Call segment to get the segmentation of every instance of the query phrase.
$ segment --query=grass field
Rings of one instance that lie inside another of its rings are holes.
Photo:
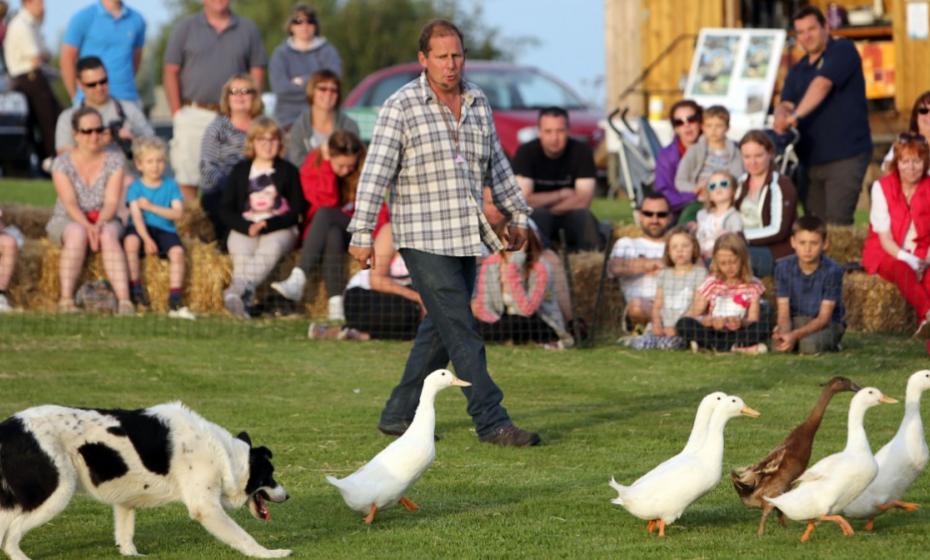
[[[323,479],[324,474],[345,475],[365,462],[390,441],[375,430],[380,409],[404,364],[409,343],[307,341],[304,321],[238,323],[214,318],[183,324],[156,317],[111,318],[16,315],[0,317],[0,416],[34,405],[52,403],[99,407],[140,407],[177,398],[234,433],[244,429],[275,452],[276,477],[292,494],[290,502],[272,506],[272,522],[263,526],[242,510],[233,515],[261,543],[272,548],[291,548],[303,558],[618,558],[924,558],[929,545],[929,512],[891,513],[878,520],[876,533],[844,538],[833,524],[823,524],[805,546],[797,541],[804,527],[795,523],[786,530],[773,523],[764,538],[754,536],[759,512],[745,510],[726,480],[685,512],[663,541],[645,533],[644,523],[608,502],[616,495],[606,484],[611,475],[628,483],[681,448],[701,396],[716,389],[739,395],[763,416],[733,419],[726,430],[724,470],[759,459],[806,415],[820,391],[817,384],[840,373],[864,385],[874,385],[902,400],[906,376],[928,363],[918,343],[898,338],[849,336],[845,353],[823,357],[719,355],[628,351],[614,347],[556,352],[505,346],[489,347],[489,367],[506,394],[505,404],[518,424],[541,432],[544,445],[529,449],[504,449],[477,442],[460,393],[448,389],[437,398],[438,459],[408,494],[422,509],[414,514],[397,507],[383,512],[368,528]],[[23,550],[34,559],[117,558],[109,508],[85,498],[77,498],[68,510],[24,539]],[[240,558],[188,518],[181,505],[140,512],[135,540],[140,551],[161,559]],[[844,447],[849,393],[838,396],[828,411],[815,446],[815,459]],[[902,404],[881,406],[868,412],[865,423],[875,450],[894,434],[904,409]],[[925,474],[907,495],[910,501],[930,502],[930,484]]]

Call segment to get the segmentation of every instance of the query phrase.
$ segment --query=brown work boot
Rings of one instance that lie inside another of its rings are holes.
[[[534,446],[540,443],[540,438],[538,434],[521,429],[514,425],[510,424],[496,429],[490,433],[480,437],[480,441],[504,446],[523,447]]]

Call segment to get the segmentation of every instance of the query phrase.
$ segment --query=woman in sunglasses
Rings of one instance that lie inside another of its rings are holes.
[[[927,174],[930,163],[930,152],[926,138],[919,134],[905,133],[900,136],[893,146],[894,156],[888,173],[872,185],[869,231],[863,249],[862,264],[867,273],[878,275],[897,286],[904,297],[917,313],[919,324],[917,336],[930,339],[930,274],[926,274],[930,244],[930,178]]]
[[[338,76],[341,72],[341,59],[335,47],[320,35],[320,26],[314,9],[304,4],[296,4],[284,26],[287,37],[273,52],[269,64],[269,79],[272,91],[277,96],[273,116],[285,130],[289,129],[304,109],[307,86],[313,74],[319,70],[328,69]],[[291,162],[297,165],[301,162]]]
[[[296,166],[301,167],[308,153],[325,145],[331,134],[338,130],[348,131],[357,136],[359,135],[359,128],[355,121],[340,111],[341,95],[341,82],[337,74],[330,70],[323,69],[314,73],[306,87],[306,101],[309,105],[294,123],[288,138],[287,159]]]
[[[109,129],[104,126],[100,113],[94,108],[82,107],[74,111],[71,121],[75,142],[75,148],[58,156],[52,166],[52,175],[57,197],[52,217],[45,228],[50,240],[61,245],[59,265],[60,290],[59,311],[65,313],[76,312],[74,294],[88,248],[94,253],[101,252],[104,269],[118,301],[117,314],[130,315],[135,311],[129,295],[127,265],[121,242],[122,225],[116,215],[123,198],[123,172],[125,161],[121,152],[104,149],[110,141]]]
[[[221,218],[219,209],[223,191],[229,174],[234,165],[243,159],[246,134],[255,119],[263,113],[263,107],[255,79],[249,74],[243,73],[231,77],[224,85],[221,92],[220,112],[207,128],[204,134],[201,146],[200,173],[201,203],[205,212],[212,222],[219,246],[224,251],[229,229]]]
[[[696,195],[692,192],[679,192],[675,185],[675,177],[681,160],[688,148],[697,142],[701,135],[702,113],[702,107],[694,101],[689,99],[685,99],[677,102],[672,106],[669,115],[675,136],[672,142],[660,151],[656,158],[655,184],[654,190],[664,196],[669,203],[673,212],[678,213],[686,206],[696,200]]]
[[[753,272],[758,277],[772,276],[775,260],[793,253],[790,243],[791,229],[796,217],[797,199],[796,190],[791,180],[774,169],[775,146],[768,134],[760,130],[753,130],[746,133],[738,144],[745,172],[739,182],[736,193],[736,206],[743,221],[743,232],[749,246]]]
[[[930,91],[926,91],[917,98],[913,106],[909,122],[908,132],[921,135],[930,143]],[[890,171],[890,165],[895,155],[893,143],[882,163],[882,170],[886,173]]]

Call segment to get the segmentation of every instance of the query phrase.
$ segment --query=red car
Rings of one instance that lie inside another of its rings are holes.
[[[478,85],[489,99],[494,115],[495,124],[503,149],[512,158],[519,144],[535,139],[537,132],[536,126],[539,109],[550,106],[560,106],[570,112],[570,135],[586,142],[594,149],[603,140],[603,130],[597,125],[602,116],[593,110],[568,86],[559,80],[535,68],[502,62],[474,60],[467,60],[465,67],[465,79]],[[388,67],[371,74],[349,93],[343,103],[346,113],[358,121],[362,137],[366,142],[370,139],[378,111],[385,100],[401,87],[419,76],[423,69],[417,62]]]

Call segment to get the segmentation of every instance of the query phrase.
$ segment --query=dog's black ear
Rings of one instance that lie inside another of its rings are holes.
[[[241,440],[247,443],[250,447],[252,446],[252,442],[250,437],[247,432],[243,431],[236,436],[236,438]]]
[[[269,459],[273,458],[272,452],[266,446],[261,446],[257,448],[253,448],[253,451],[259,456],[263,456]]]

